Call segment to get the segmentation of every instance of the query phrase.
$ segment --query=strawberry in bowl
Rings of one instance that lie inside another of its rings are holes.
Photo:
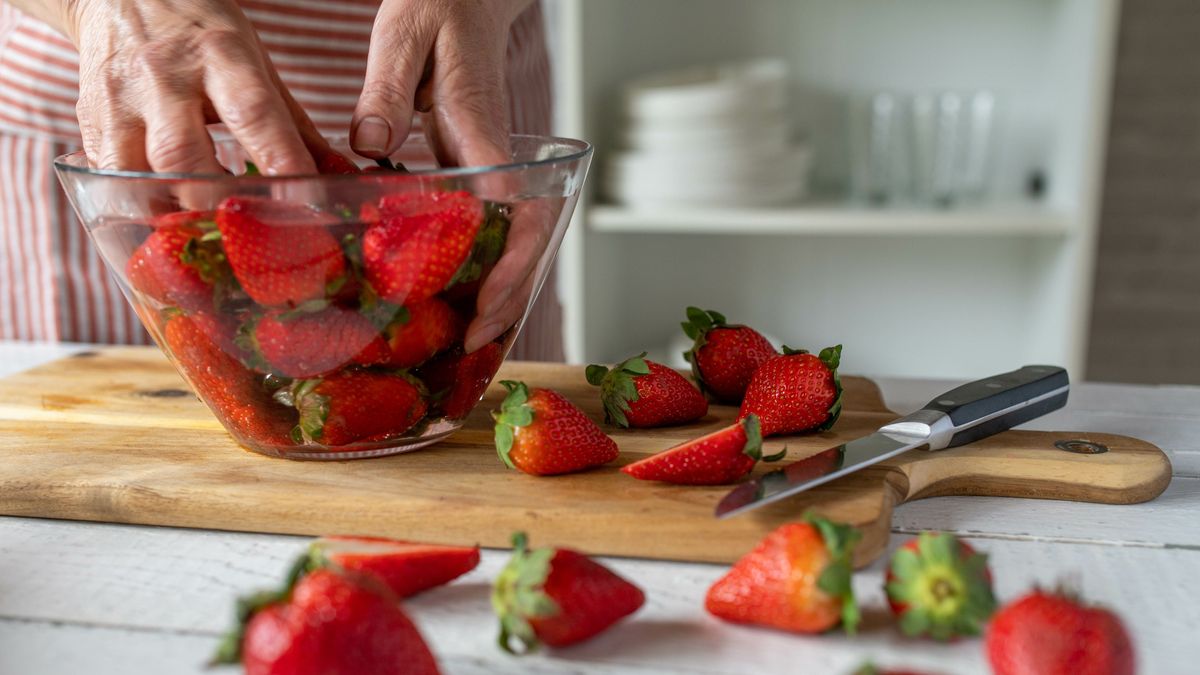
[[[259,176],[232,138],[216,138],[218,156],[228,163],[229,175],[161,175],[91,169],[81,152],[62,156],[54,166],[92,240],[151,335],[234,439],[250,451],[296,459],[342,459],[394,454],[431,444],[457,430],[496,374],[544,277],[573,210],[592,153],[587,143],[557,138],[512,136],[512,164],[465,168],[440,168],[418,133],[402,149],[406,164],[362,172],[352,161],[322,162],[321,176]]]

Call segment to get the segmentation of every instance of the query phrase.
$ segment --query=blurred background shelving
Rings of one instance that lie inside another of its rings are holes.
[[[964,377],[982,375],[1030,362],[1061,362],[1080,375],[1084,358],[1117,0],[757,0],[736,3],[723,0],[550,0],[547,5],[555,60],[557,132],[589,139],[597,145],[592,177],[559,257],[560,293],[564,305],[568,358],[573,361],[615,360],[647,348],[664,349],[675,336],[685,304],[707,305],[793,344],[815,348],[844,341],[847,370],[878,375]],[[772,57],[787,62],[794,132],[813,149],[812,200],[774,208],[628,207],[608,202],[600,189],[606,158],[619,149],[622,90],[628,81],[662,70]],[[990,191],[978,202],[945,208],[901,204],[869,205],[848,201],[848,101],[874,91],[905,93],[942,90],[991,91],[1000,109]],[[1039,197],[1030,197],[1026,188],[1035,172],[1045,185]]]

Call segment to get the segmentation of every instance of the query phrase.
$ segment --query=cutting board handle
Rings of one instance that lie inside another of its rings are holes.
[[[1008,431],[972,444],[939,452],[913,451],[887,462],[892,469],[888,478],[902,501],[948,495],[1022,497],[1116,504],[1138,503],[1153,499],[1163,492],[1171,480],[1171,465],[1167,456],[1157,447],[1147,442],[1125,436],[1071,432]]]

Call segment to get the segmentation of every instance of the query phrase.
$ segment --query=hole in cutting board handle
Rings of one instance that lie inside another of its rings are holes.
[[[1060,440],[1053,443],[1058,449],[1079,454],[1101,454],[1105,453],[1109,450],[1105,445],[1081,439],[1073,439],[1069,440]]]

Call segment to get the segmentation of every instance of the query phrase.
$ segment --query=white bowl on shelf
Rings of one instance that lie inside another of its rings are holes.
[[[738,207],[776,205],[797,202],[807,195],[808,176],[812,162],[812,151],[805,146],[787,145],[772,152],[752,155],[744,153],[685,152],[668,154],[631,151],[617,153],[609,157],[603,182],[607,195],[616,202],[632,206],[669,205],[718,206]]]
[[[667,120],[741,115],[750,110],[778,110],[784,108],[786,99],[787,67],[783,61],[768,59],[741,63],[692,68],[650,75],[634,81],[627,86],[624,93],[626,114],[630,120],[650,119]]]

